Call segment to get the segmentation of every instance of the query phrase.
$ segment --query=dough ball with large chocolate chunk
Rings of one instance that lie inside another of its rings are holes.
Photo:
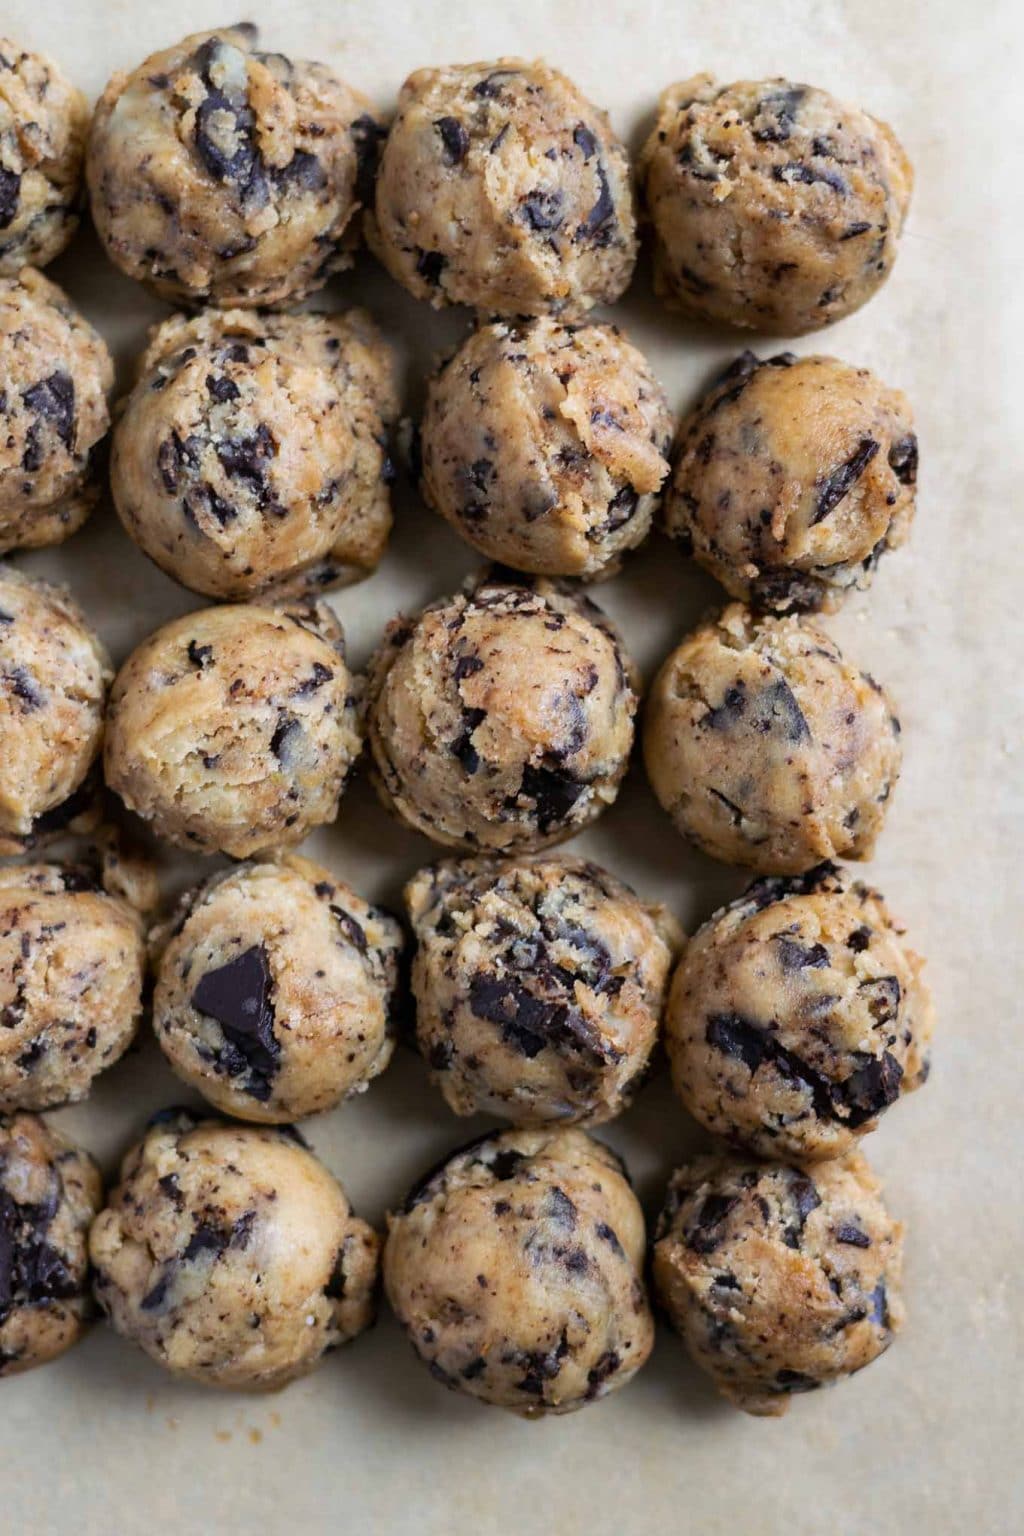
[[[664,505],[665,530],[721,582],[731,595],[773,611],[835,609],[851,588],[867,588],[881,555],[905,542],[914,515],[918,452],[909,403],[901,392],[886,387],[872,373],[820,355],[799,359],[789,352],[761,361],[748,351],[736,360],[681,426]]]
[[[454,1154],[410,1193],[401,1210],[389,1217],[383,1275],[388,1298],[419,1357],[438,1381],[477,1399],[530,1417],[570,1412],[625,1385],[646,1362],[653,1344],[653,1325],[643,1280],[645,1232],[642,1212],[618,1155],[578,1130],[552,1128],[495,1133]]]
[[[673,978],[666,1015],[666,1044],[675,1087],[687,1109],[709,1130],[762,1156],[814,1160],[836,1157],[853,1149],[860,1136],[876,1127],[880,1113],[927,1078],[932,1020],[931,998],[921,976],[923,962],[903,941],[904,930],[878,893],[825,862],[803,876],[761,879],[715,915],[691,938]]]
[[[77,229],[83,200],[82,165],[90,111],[84,94],[70,83],[53,59],[44,54],[24,50],[9,38],[0,38],[0,276],[15,276],[23,265],[44,267],[64,250]]]
[[[119,1183],[92,1227],[90,1243],[97,1299],[116,1329],[172,1373],[228,1389],[273,1389],[311,1371],[326,1352],[350,1341],[372,1322],[380,1240],[369,1226],[353,1214],[343,1189],[294,1131],[198,1119],[183,1110],[155,1116],[144,1137],[122,1160]]]
[[[825,859],[870,857],[901,765],[900,728],[887,695],[872,677],[846,661],[833,639],[808,621],[797,617],[759,617],[735,603],[684,639],[665,661],[650,690],[645,716],[644,753],[649,778],[657,797],[682,834],[711,856],[770,874],[799,874]]]
[[[430,604],[415,620],[394,620],[370,666],[368,725],[374,779],[383,802],[411,827],[447,846],[511,853],[535,850],[575,835],[614,801],[627,767],[637,703],[635,669],[604,613],[585,597],[544,579],[519,579],[501,570],[470,582],[461,594]]]
[[[241,598],[270,591],[277,596],[313,595],[370,574],[381,558],[391,525],[389,484],[394,475],[387,451],[387,428],[398,413],[390,353],[368,314],[278,316],[234,310],[173,317],[155,329],[113,437],[111,480],[115,503],[126,530],[161,569],[190,588],[213,598]]]
[[[90,1156],[53,1130],[35,1114],[22,1112],[0,1117],[0,1379],[46,1364],[78,1342],[93,1313],[88,1267],[88,1227],[102,1204],[101,1174]]]
[[[499,322],[479,328],[430,382],[422,428],[422,486],[425,499],[475,548],[493,559],[527,572],[593,578],[613,573],[623,552],[638,546],[647,535],[660,488],[667,474],[672,421],[665,394],[643,357],[614,325],[564,325],[547,318],[531,322]]]
[[[351,263],[351,251],[358,239],[357,211],[370,194],[379,129],[364,98],[322,65],[257,50],[257,28],[244,24],[186,37],[178,45],[147,57],[133,72],[114,74],[100,97],[90,130],[86,167],[93,220],[109,257],[120,269],[171,302],[277,306],[298,302]]]
[[[662,95],[656,124],[641,154],[640,173],[648,213],[655,230],[655,288],[666,302],[702,316],[766,332],[799,335],[832,323],[862,306],[886,279],[894,263],[911,196],[914,173],[904,150],[888,125],[814,87],[777,79],[721,85],[704,73],[669,87]]]
[[[878,1182],[864,1158],[855,1154],[806,1168],[779,1162],[759,1163],[723,1155],[704,1156],[678,1169],[671,1179],[653,1250],[653,1281],[659,1299],[694,1360],[733,1405],[753,1415],[776,1416],[787,1411],[791,1396],[841,1379],[865,1367],[887,1349],[905,1314],[900,1291],[903,1229],[886,1211]]]
[[[333,820],[344,785],[362,745],[358,682],[347,669],[342,628],[325,603],[284,607],[233,605],[199,611],[165,625],[137,648],[121,668],[111,692],[105,755],[106,780],[127,805],[170,841],[203,853],[224,852],[238,858],[301,841],[314,826]]]
[[[636,258],[635,220],[629,161],[605,113],[588,101],[568,78],[541,62],[504,57],[498,61],[419,70],[406,79],[381,157],[374,211],[367,221],[367,240],[391,274],[412,293],[436,306],[458,302],[498,315],[579,315],[596,303],[614,303],[629,285]]]
[[[154,936],[163,949],[158,962],[152,1015],[157,1039],[176,1072],[221,1111],[248,1120],[280,1123],[318,1113],[361,1091],[389,1064],[394,1044],[391,1017],[403,936],[396,920],[367,903],[320,866],[291,854],[272,861],[245,864],[216,876],[185,895],[171,924]]]

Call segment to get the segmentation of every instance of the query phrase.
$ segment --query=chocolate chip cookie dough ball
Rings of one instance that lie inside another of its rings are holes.
[[[0,38],[0,276],[15,276],[25,264],[44,267],[64,250],[77,228],[82,201],[82,165],[89,113],[85,96],[69,82],[55,62],[46,55],[25,51],[8,38]]]
[[[555,1121],[594,1125],[610,1119],[626,1108],[646,1073],[656,1038],[672,958],[682,934],[666,908],[644,905],[630,888],[594,864],[571,858],[516,863],[480,858],[445,861],[420,871],[406,887],[406,902],[418,947],[412,969],[418,1044],[450,1108],[462,1115],[483,1111],[523,1125]]]
[[[397,921],[361,899],[322,867],[292,855],[274,861],[246,864],[213,878],[185,895],[168,933],[157,933],[157,945],[167,940],[158,964],[153,1009],[155,1035],[176,1073],[221,1111],[250,1121],[283,1122],[316,1114],[363,1090],[389,1063],[394,1043],[390,1017],[403,938]]]
[[[214,598],[240,598],[269,591],[277,595],[311,595],[370,574],[382,555],[391,524],[389,485],[394,473],[387,452],[387,426],[398,413],[390,354],[368,314],[276,316],[237,311],[171,318],[156,329],[139,366],[138,379],[114,434],[110,476],[114,499],[126,531],[165,572],[192,589]]]
[[[475,548],[495,560],[532,573],[593,578],[613,573],[623,552],[640,544],[648,533],[658,493],[667,474],[672,421],[666,397],[644,358],[614,325],[572,326],[541,318],[533,322],[499,322],[476,330],[430,383],[422,429],[422,488],[425,499]]]
[[[353,1215],[343,1189],[292,1130],[235,1125],[172,1111],[153,1120],[143,1140],[129,1151],[121,1165],[120,1182],[91,1229],[90,1242],[97,1299],[117,1331],[174,1374],[225,1388],[274,1389],[312,1370],[326,1352],[350,1341],[372,1322],[380,1242],[371,1228]]]
[[[652,1275],[658,1296],[694,1360],[733,1405],[753,1415],[776,1416],[787,1411],[790,1397],[853,1374],[884,1353],[904,1321],[901,1294],[902,1226],[891,1219],[882,1201],[879,1184],[863,1157],[854,1155],[804,1169],[782,1163],[761,1164],[727,1156],[700,1157],[674,1174],[657,1228]]]
[[[141,1009],[145,960],[141,920],[129,903],[105,891],[92,868],[78,865],[37,864],[0,868],[0,1110],[43,1109],[86,1097],[96,1076],[119,1059],[134,1038]]]
[[[50,1362],[75,1344],[85,1330],[93,1311],[88,1272],[88,1229],[103,1201],[100,1173],[90,1156],[59,1135],[33,1113],[0,1116],[0,1377],[11,1376]]]
[[[86,167],[94,224],[112,262],[170,302],[250,307],[293,304],[322,286],[331,275],[349,266],[357,234],[356,213],[371,189],[378,130],[364,98],[320,64],[257,51],[257,28],[245,24],[189,36],[173,48],[151,55],[131,74],[114,74],[98,102],[89,137]]]
[[[904,930],[878,893],[825,862],[801,877],[759,879],[745,894],[714,915],[689,942],[673,979],[666,1016],[666,1044],[676,1089],[690,1113],[709,1130],[764,1157],[816,1160],[845,1155],[896,1099],[920,1086],[927,1076],[933,1005],[921,975],[923,962],[903,941]]]
[[[493,1134],[456,1153],[411,1192],[400,1212],[389,1217],[383,1269],[387,1296],[419,1357],[437,1380],[480,1400],[530,1417],[570,1412],[625,1385],[647,1360],[653,1344],[653,1326],[642,1277],[645,1245],[644,1219],[619,1157],[578,1130],[536,1129]]]
[[[894,263],[911,196],[914,172],[890,126],[816,88],[778,79],[721,86],[706,73],[670,87],[662,94],[657,123],[641,154],[640,173],[648,212],[655,229],[655,288],[666,301],[704,317],[768,332],[796,335],[819,329],[860,308],[885,281]]]
[[[88,517],[100,495],[95,453],[109,426],[108,395],[113,382],[113,364],[103,339],[78,313],[60,288],[32,269],[24,268],[16,277],[0,278],[0,354],[4,358],[0,405],[0,553],[61,543],[77,530]]]
[[[14,856],[67,831],[84,831],[96,823],[97,797],[93,767],[102,742],[104,705],[113,670],[105,648],[65,590],[28,578],[0,562],[0,854]]]
[[[367,221],[367,241],[394,278],[416,296],[434,304],[461,303],[498,315],[579,315],[596,303],[614,303],[629,285],[636,258],[635,220],[628,158],[605,113],[588,101],[568,78],[540,62],[505,57],[499,61],[416,71],[406,79],[381,157],[374,214]]]
[[[735,603],[687,637],[665,661],[650,690],[645,717],[644,755],[651,786],[681,833],[709,855],[765,873],[800,874],[824,859],[870,857],[901,765],[900,728],[887,695],[872,677],[847,662],[833,640],[809,621],[796,617],[756,617]]]
[[[362,746],[357,682],[347,670],[342,629],[325,604],[288,608],[238,605],[202,610],[167,624],[140,645],[121,668],[111,692],[105,753],[106,783],[163,838],[201,853],[223,852],[239,858],[301,841],[314,826],[333,820],[348,774]]]
[[[410,827],[447,846],[512,853],[535,850],[575,835],[614,801],[627,766],[637,702],[635,669],[605,615],[586,598],[541,578],[531,583],[498,571],[450,599],[435,601],[414,620],[394,620],[370,665],[368,727],[374,782],[385,805]]]

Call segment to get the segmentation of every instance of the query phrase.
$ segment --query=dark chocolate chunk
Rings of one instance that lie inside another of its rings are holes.
[[[290,747],[302,733],[303,729],[300,721],[294,716],[281,712],[269,743],[271,752],[284,766],[288,766],[287,761]]]
[[[17,215],[20,199],[21,174],[0,165],[0,229],[9,227]]]
[[[191,1007],[218,1021],[230,1051],[222,1052],[217,1063],[234,1076],[246,1075],[245,1090],[260,1101],[268,1100],[272,1091],[272,1081],[280,1066],[281,1046],[274,1034],[274,1011],[271,997],[272,981],[266,949],[263,945],[255,945],[222,966],[205,974],[191,995]]]
[[[212,646],[198,644],[194,638],[188,642],[187,653],[190,663],[198,669],[202,670],[213,661],[213,651]]]
[[[59,439],[69,451],[73,450],[75,419],[75,387],[71,376],[62,370],[57,370],[45,379],[39,381],[22,392],[21,398],[26,407],[37,416],[39,424],[48,423]],[[37,436],[32,457],[42,452]],[[41,460],[24,466],[33,470],[38,468]],[[27,438],[32,439],[34,428],[30,430]],[[26,457],[31,452],[27,446]]]
[[[217,403],[228,403],[238,399],[240,395],[240,391],[233,380],[224,375],[218,376],[209,373],[206,378],[206,387],[209,394]]]
[[[851,457],[830,473],[819,486],[812,526],[818,523],[833,512],[846,496],[879,451],[879,443],[872,438],[864,437]]]
[[[747,701],[745,684],[740,680],[726,690],[721,704],[709,710],[697,723],[703,727],[718,730],[727,730],[732,728],[745,712]]]
[[[501,81],[513,77],[518,71],[504,69],[506,70],[495,70],[475,84],[472,89],[474,95],[484,99],[496,99],[501,93]]]
[[[545,1200],[544,1214],[558,1226],[567,1231],[575,1230],[578,1217],[577,1207],[561,1188],[553,1186]]]
[[[836,1230],[835,1235],[837,1243],[868,1249],[871,1245],[871,1237],[859,1227],[851,1224],[842,1224]]]
[[[791,1213],[789,1219],[784,1223],[782,1232],[783,1240],[788,1247],[798,1250],[806,1221],[811,1212],[821,1205],[821,1199],[813,1180],[810,1176],[794,1168],[785,1168],[781,1176],[785,1186],[784,1204]]]
[[[686,1244],[692,1251],[703,1254],[712,1253],[724,1239],[724,1222],[739,1200],[739,1196],[725,1196],[715,1193],[705,1196],[697,1210],[686,1224],[684,1235]]]
[[[816,167],[792,160],[784,165],[777,165],[772,168],[773,180],[791,185],[795,183],[810,185],[819,183],[826,185],[841,195],[847,194],[849,190],[847,183],[839,173],[827,167]]]
[[[595,1229],[598,1236],[602,1241],[606,1242],[615,1254],[619,1257],[625,1257],[625,1252],[615,1231],[607,1223],[598,1222]]]
[[[445,116],[435,121],[434,126],[440,135],[442,141],[444,162],[450,166],[458,165],[464,159],[469,147],[469,135],[464,125],[454,117]]]
[[[27,669],[22,666],[15,666],[1,676],[6,689],[25,706],[26,711],[33,711],[42,707],[47,700]]]
[[[387,130],[368,114],[363,114],[352,123],[350,133],[355,148],[356,162],[355,195],[360,204],[365,207],[372,203],[381,145],[387,136]]]
[[[876,1116],[898,1098],[903,1075],[903,1067],[887,1049],[879,1059],[871,1059],[859,1068],[838,1087],[837,1094],[847,1113],[844,1122],[852,1128],[857,1128]]]
[[[919,457],[917,436],[913,434],[909,434],[891,446],[888,456],[889,464],[900,483],[910,486],[916,485]]]
[[[526,1155],[512,1148],[502,1148],[489,1160],[484,1159],[486,1165],[492,1173],[496,1181],[506,1181],[516,1177],[520,1166],[528,1160]]]
[[[781,1369],[776,1374],[774,1381],[775,1389],[788,1394],[813,1391],[820,1387],[821,1383],[808,1375],[790,1369]]]
[[[599,246],[608,245],[614,229],[615,206],[609,180],[603,163],[599,160],[597,166],[599,189],[598,197],[576,232],[574,239],[576,243],[586,241]]]
[[[345,1265],[345,1250],[343,1246],[338,1252],[327,1284],[324,1288],[324,1293],[329,1299],[340,1300],[344,1298],[346,1286]]]
[[[442,272],[448,260],[443,253],[435,251],[429,251],[417,248],[418,252],[415,271],[429,284],[436,287],[440,285]]]
[[[887,1290],[884,1282],[879,1282],[872,1294],[871,1301],[871,1310],[870,1314],[871,1320],[884,1329],[890,1329],[890,1315],[888,1305]]]
[[[597,138],[591,130],[580,122],[575,128],[573,134],[573,141],[582,151],[584,160],[590,160],[597,152]]]
[[[544,834],[567,819],[577,801],[584,792],[586,786],[577,780],[566,769],[528,765],[524,767],[521,783],[521,793],[535,801],[535,811],[540,832]]]
[[[588,1371],[588,1380],[587,1397],[590,1401],[598,1395],[602,1386],[619,1368],[621,1364],[621,1358],[617,1352],[612,1349],[602,1354],[593,1368]]]
[[[274,183],[280,188],[307,191],[319,191],[327,185],[327,172],[318,157],[309,151],[295,150],[291,160],[282,168],[273,171]]]
[[[482,722],[486,715],[486,710],[478,708],[463,710],[464,729],[451,745],[451,752],[471,776],[480,766],[480,756],[472,741],[473,733]]]
[[[828,951],[824,945],[819,942],[806,946],[787,936],[782,934],[774,936],[783,970],[789,972],[810,968],[826,968],[830,962]]]
[[[560,191],[539,188],[531,191],[522,198],[521,205],[524,218],[531,229],[537,232],[548,232],[560,227],[564,219],[563,197]]]

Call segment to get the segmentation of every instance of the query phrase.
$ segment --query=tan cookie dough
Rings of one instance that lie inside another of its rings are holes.
[[[816,1160],[845,1155],[899,1097],[919,1087],[927,1077],[933,1005],[921,975],[923,962],[903,941],[904,930],[878,893],[825,862],[803,876],[761,879],[707,922],[690,941],[673,978],[666,1015],[666,1044],[675,1087],[687,1109],[709,1130],[764,1157]]]
[[[24,267],[15,277],[0,277],[0,353],[4,359],[0,399],[0,552],[58,544],[75,532],[88,517],[100,495],[95,453],[109,426],[108,394],[113,384],[113,365],[105,342],[73,307],[63,290],[33,269]]]
[[[456,1153],[411,1192],[401,1210],[389,1217],[383,1269],[387,1295],[418,1356],[438,1381],[477,1399],[530,1417],[570,1412],[625,1385],[647,1360],[653,1344],[653,1325],[643,1281],[645,1221],[618,1156],[578,1130],[536,1129],[493,1134]]]
[[[901,765],[900,727],[887,694],[873,678],[846,661],[832,638],[803,618],[756,617],[736,603],[689,635],[665,661],[651,688],[646,707],[643,744],[647,774],[657,797],[682,834],[711,856],[765,873],[799,874],[824,859],[870,857]]]
[[[89,137],[86,168],[93,220],[109,257],[120,269],[171,302],[277,306],[299,302],[348,265],[359,233],[355,213],[371,193],[379,129],[364,98],[322,65],[257,50],[257,28],[244,24],[186,37],[176,46],[150,56],[131,73],[114,74],[98,102]]]
[[[82,166],[89,115],[87,100],[48,55],[26,51],[9,38],[0,37],[0,276],[15,277],[23,265],[44,267],[65,249],[77,228],[83,199]]]
[[[193,590],[214,598],[241,598],[270,591],[277,595],[309,595],[370,575],[382,556],[391,524],[389,485],[394,473],[387,451],[387,426],[398,413],[390,354],[368,314],[275,316],[235,310],[169,319],[154,332],[113,437],[110,486],[125,530],[165,572]]]
[[[629,887],[592,863],[567,857],[533,862],[503,862],[485,858],[445,861],[420,871],[406,887],[406,900],[417,947],[412,972],[418,1044],[449,1107],[462,1116],[483,1111],[523,1125],[555,1121],[593,1125],[609,1120],[627,1107],[647,1072],[657,1034],[671,960],[681,941],[680,929],[665,908],[645,905]]]
[[[747,351],[733,363],[681,426],[663,512],[666,531],[722,583],[732,596],[775,610],[836,609],[850,588],[867,588],[881,555],[906,541],[914,513],[919,449],[908,400],[869,372],[820,355],[799,359],[789,352],[762,361]]]
[[[100,1173],[91,1157],[48,1127],[45,1121],[30,1113],[0,1116],[0,1378],[24,1372],[51,1361],[75,1344],[84,1332],[93,1311],[88,1271],[88,1229],[103,1199]]]
[[[535,850],[576,834],[614,801],[627,766],[633,735],[637,676],[617,634],[600,609],[583,596],[544,579],[517,579],[500,572],[478,579],[455,597],[434,602],[414,620],[396,619],[370,665],[368,723],[374,781],[384,803],[408,825],[444,845],[512,853]]]
[[[94,764],[101,747],[105,700],[113,672],[106,649],[64,589],[31,580],[7,565],[0,566],[0,855],[19,854],[67,831],[83,831],[95,824],[97,812]]]
[[[403,935],[395,919],[364,901],[322,867],[293,855],[275,861],[246,864],[214,877],[185,895],[169,931],[157,934],[157,945],[167,942],[158,962],[153,1007],[154,1032],[175,1072],[221,1111],[248,1120],[280,1123],[318,1113],[361,1091],[389,1064],[394,1044],[391,1016]]]
[[[83,865],[37,864],[0,868],[0,1111],[45,1108],[86,1097],[96,1076],[119,1059],[134,1038],[141,1010],[145,959],[141,919],[126,901],[105,891],[95,870]]]
[[[657,122],[640,156],[640,176],[655,235],[655,285],[665,301],[702,316],[767,332],[798,335],[834,322],[863,305],[886,279],[893,265],[910,201],[914,172],[890,126],[814,87],[777,79],[721,85],[706,73],[668,87],[661,97]]]
[[[635,218],[628,156],[605,114],[586,99],[569,79],[541,62],[504,57],[494,62],[418,70],[405,81],[380,163],[374,215],[367,219],[367,241],[394,278],[416,296],[434,304],[461,303],[497,315],[579,315],[596,303],[614,303],[629,285],[636,258]]]
[[[885,1210],[878,1182],[864,1158],[855,1154],[806,1169],[781,1163],[763,1164],[725,1156],[701,1157],[675,1171],[657,1228],[652,1276],[658,1296],[694,1360],[732,1404],[753,1415],[777,1416],[787,1411],[791,1395],[839,1380],[867,1366],[889,1347],[905,1316],[900,1290],[903,1228]]]
[[[90,1242],[97,1299],[117,1331],[174,1374],[224,1388],[274,1389],[312,1370],[326,1352],[350,1341],[373,1321],[379,1242],[371,1227],[353,1215],[343,1189],[294,1131],[197,1119],[183,1110],[155,1116],[144,1138],[123,1159],[119,1182],[92,1228]]]
[[[592,578],[613,573],[623,552],[639,545],[648,533],[657,497],[665,477],[673,423],[666,397],[644,358],[615,326],[593,324],[573,326],[542,318],[533,322],[499,322],[478,328],[430,383],[421,429],[423,497],[477,550],[512,567],[534,573]]]
[[[203,610],[170,622],[144,641],[123,664],[111,691],[105,752],[105,779],[128,806],[171,842],[204,853],[224,852],[238,858],[301,841],[313,827],[334,819],[346,779],[362,745],[357,683],[347,669],[341,625],[324,603],[289,608],[236,605]]]

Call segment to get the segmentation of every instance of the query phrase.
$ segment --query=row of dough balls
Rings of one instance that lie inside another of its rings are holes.
[[[77,225],[84,146],[92,219],[113,263],[173,303],[273,306],[298,302],[350,264],[361,230],[388,271],[413,294],[436,305],[461,302],[490,314],[578,316],[597,302],[615,302],[631,282],[638,248],[630,160],[606,117],[565,76],[543,64],[514,58],[414,72],[403,85],[390,129],[378,122],[367,100],[322,65],[259,51],[256,28],[243,25],[191,36],[109,80],[90,123],[85,101],[50,60],[0,41],[0,272],[46,263],[63,249]],[[889,126],[815,88],[778,79],[722,85],[703,74],[666,89],[638,166],[646,212],[655,229],[657,290],[671,304],[717,320],[790,335],[815,330],[860,307],[889,275],[908,208],[913,180],[909,161]]]
[[[45,1363],[76,1342],[91,1315],[93,1295],[116,1330],[173,1373],[223,1388],[274,1388],[305,1373],[372,1322],[382,1241],[352,1210],[343,1190],[293,1130],[246,1127],[170,1111],[153,1118],[142,1140],[128,1151],[106,1205],[93,1160],[28,1112],[0,1119],[0,1376]],[[619,1157],[581,1131],[555,1128],[494,1133],[461,1150],[417,1184],[389,1219],[382,1265],[387,1296],[418,1357],[444,1386],[530,1417],[572,1411],[625,1385],[652,1354],[654,1327],[644,1277],[645,1220]],[[696,1159],[673,1174],[655,1236],[652,1272],[657,1295],[697,1363],[736,1406],[757,1415],[784,1413],[791,1396],[853,1374],[883,1353],[901,1324],[902,1227],[884,1209],[876,1179],[859,1155],[806,1169],[718,1154]]]

